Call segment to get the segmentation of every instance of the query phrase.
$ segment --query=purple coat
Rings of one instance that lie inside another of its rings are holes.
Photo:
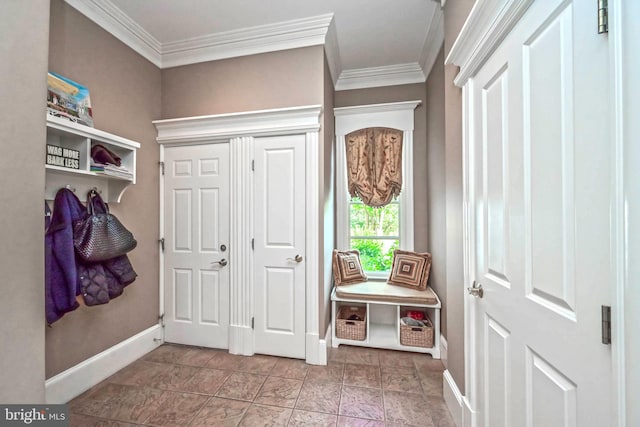
[[[58,191],[55,198],[53,212],[50,219],[50,224],[45,236],[45,307],[47,323],[51,324],[60,318],[66,313],[79,307],[76,297],[79,286],[79,279],[73,243],[73,221],[80,219],[85,215],[85,209],[80,201],[71,190],[63,188]]]
[[[104,304],[123,293],[123,288],[134,281],[137,276],[130,263],[127,256],[123,255],[100,263],[81,263],[76,256],[73,244],[73,221],[83,218],[86,214],[86,209],[72,191],[64,188],[57,192],[54,202],[54,208],[50,220],[50,224],[45,235],[45,308],[47,324],[50,324],[61,318],[64,314],[79,307],[76,297],[82,292],[86,305]]]

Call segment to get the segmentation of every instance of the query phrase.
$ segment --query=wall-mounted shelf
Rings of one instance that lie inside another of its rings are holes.
[[[141,144],[131,140],[61,118],[47,115],[47,144],[77,151],[79,155],[77,161],[77,169],[49,164],[45,164],[46,172],[45,196],[46,200],[53,200],[58,190],[66,186],[75,189],[77,196],[84,201],[89,190],[95,187],[100,191],[103,199],[108,202],[120,202],[122,196],[127,187],[136,182],[136,153]],[[122,166],[131,172],[131,176],[126,178],[110,175],[100,172],[91,171],[91,147],[95,144],[101,144],[121,158]]]

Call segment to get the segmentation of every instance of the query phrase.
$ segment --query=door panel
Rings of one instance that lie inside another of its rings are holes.
[[[220,250],[222,244],[229,245],[229,153],[228,144],[209,144],[196,146],[169,147],[164,149],[165,167],[164,186],[165,208],[165,341],[170,342],[218,348],[228,348],[229,308],[229,268],[214,262],[224,258],[228,259],[228,254]]]
[[[608,425],[611,419],[610,397],[611,361],[610,348],[600,343],[600,305],[610,304],[608,277],[611,267],[609,235],[609,207],[611,196],[610,142],[608,133],[607,92],[607,39],[593,31],[593,8],[586,2],[553,0],[532,3],[528,11],[469,83],[470,121],[469,144],[472,265],[471,277],[483,285],[484,298],[472,298],[475,320],[474,347],[478,380],[476,391],[480,426],[555,426]]]
[[[255,273],[254,277],[255,313],[255,352],[259,353],[298,358],[305,358],[305,166],[305,135],[255,138],[255,165],[254,184],[255,206]]]

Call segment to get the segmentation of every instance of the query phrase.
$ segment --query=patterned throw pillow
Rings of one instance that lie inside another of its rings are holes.
[[[419,290],[426,290],[430,270],[432,257],[430,253],[419,253],[401,250],[395,250],[394,255],[391,273],[387,283],[394,285],[402,286]]]
[[[332,262],[335,285],[337,286],[362,282],[367,281],[367,277],[362,268],[360,260],[360,255],[358,250],[340,251],[334,249]]]

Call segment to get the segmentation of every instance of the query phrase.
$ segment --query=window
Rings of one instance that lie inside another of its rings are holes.
[[[400,233],[400,204],[397,199],[382,208],[374,208],[366,205],[357,199],[351,199],[349,203],[349,247],[359,250],[363,268],[368,275],[375,275],[375,273],[388,273],[391,268],[393,257],[393,251],[399,247]]]
[[[420,101],[410,101],[390,104],[380,104],[365,106],[335,108],[336,124],[336,170],[337,248],[341,250],[356,249],[360,250],[363,267],[369,278],[383,280],[388,278],[392,263],[393,251],[397,249],[413,250],[413,128],[414,110]],[[345,136],[355,130],[369,127],[387,127],[403,130],[402,175],[403,186],[400,196],[384,207],[374,208],[364,205],[360,200],[351,198],[347,190]]]

